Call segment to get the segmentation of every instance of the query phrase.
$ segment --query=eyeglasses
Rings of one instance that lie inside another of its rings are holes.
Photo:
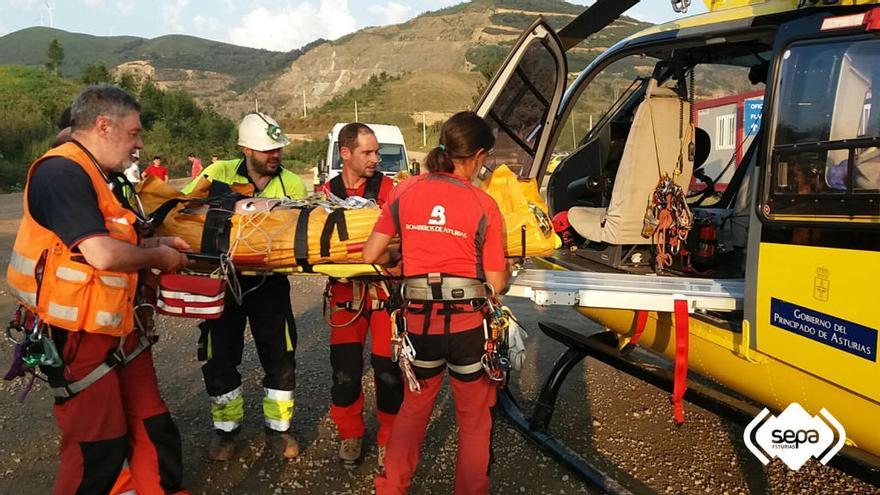
[[[262,120],[267,124],[267,128],[266,133],[269,138],[276,142],[283,142],[284,133],[281,127],[268,121],[261,113],[255,112],[260,118]]]

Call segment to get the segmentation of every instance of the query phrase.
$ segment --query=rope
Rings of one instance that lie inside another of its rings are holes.
[[[332,312],[332,307],[330,317],[328,317],[327,309],[329,305],[329,286],[330,282],[328,280],[328,289],[325,290],[323,303],[322,314],[324,321],[332,328],[341,328],[346,327],[352,324],[363,315],[366,303],[366,297],[361,297],[358,308],[353,317],[348,321],[342,324],[335,324],[331,322]],[[353,296],[358,283],[357,281],[353,281],[352,286]],[[366,288],[365,292],[364,296],[366,296]]]

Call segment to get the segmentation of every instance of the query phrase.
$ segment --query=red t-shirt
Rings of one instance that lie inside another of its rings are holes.
[[[196,159],[192,162],[191,171],[191,177],[194,178],[198,177],[203,169],[203,167],[200,159]]]
[[[381,207],[387,202],[392,190],[394,186],[393,180],[383,174],[376,200],[377,204]],[[365,181],[357,188],[346,188],[346,194],[349,196],[357,196],[364,197],[367,181]],[[331,193],[330,180],[318,186],[316,192],[327,193]]]
[[[494,199],[465,180],[452,174],[438,174],[430,173],[413,177],[399,184],[393,191],[374,228],[376,232],[388,235],[400,234],[404,275],[408,277],[437,273],[462,277],[484,279],[484,271],[506,271],[503,236],[503,219]],[[467,330],[482,325],[482,316],[477,312],[453,315],[451,331]],[[443,332],[443,316],[437,313],[439,305],[435,305],[429,333]],[[421,334],[422,315],[410,313],[406,316],[411,330]]]
[[[151,164],[144,169],[144,174],[147,174],[155,176],[163,181],[167,181],[167,168],[160,164],[159,166]]]

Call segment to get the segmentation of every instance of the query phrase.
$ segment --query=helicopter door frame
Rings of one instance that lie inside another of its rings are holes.
[[[557,113],[567,84],[568,68],[562,42],[558,35],[542,16],[539,16],[520,38],[498,70],[474,108],[474,112],[487,121],[498,134],[504,133],[530,157],[531,161],[526,167],[525,163],[519,173],[520,178],[531,178],[538,175],[548,151],[550,138]],[[556,67],[556,83],[552,95],[549,99],[542,95],[534,85],[526,76],[522,66],[529,51],[536,43],[541,43],[552,57]],[[546,106],[541,115],[537,117],[525,140],[505,122],[505,118],[523,98],[526,93],[531,94]],[[523,87],[500,116],[494,110],[500,98],[515,79],[523,83]],[[486,179],[499,163],[494,160],[491,164],[487,162],[479,174],[478,180]]]

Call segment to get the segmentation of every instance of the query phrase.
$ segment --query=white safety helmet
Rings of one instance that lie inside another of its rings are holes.
[[[247,115],[243,118],[238,128],[238,145],[258,151],[268,151],[284,147],[290,143],[290,142],[277,122],[271,117],[258,111]]]

